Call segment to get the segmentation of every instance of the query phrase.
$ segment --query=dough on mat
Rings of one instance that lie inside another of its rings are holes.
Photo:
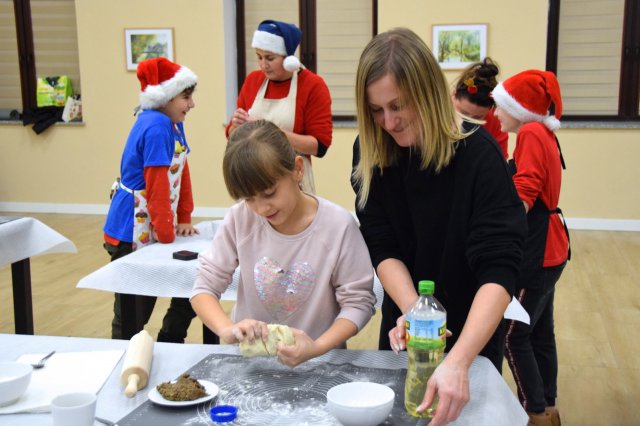
[[[239,346],[241,354],[245,357],[272,356],[276,356],[277,352],[277,345],[280,341],[286,345],[291,345],[295,344],[295,339],[292,331],[287,325],[275,324],[268,324],[269,335],[266,343],[261,339],[255,339],[253,343],[250,343],[246,340],[242,341]]]

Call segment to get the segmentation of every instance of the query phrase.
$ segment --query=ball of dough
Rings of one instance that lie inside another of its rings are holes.
[[[272,356],[276,356],[278,343],[281,342],[287,345],[295,345],[295,338],[289,326],[278,324],[267,324],[269,334],[266,342],[261,339],[256,339],[251,343],[246,339],[241,342],[239,346],[241,354],[245,357]]]

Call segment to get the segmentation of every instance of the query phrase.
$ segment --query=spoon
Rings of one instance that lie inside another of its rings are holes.
[[[37,363],[31,364],[34,369],[39,369],[44,367],[45,363],[45,361],[53,355],[56,351],[54,350],[45,356],[39,361]]]

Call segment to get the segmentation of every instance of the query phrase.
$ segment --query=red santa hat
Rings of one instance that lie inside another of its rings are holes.
[[[254,33],[252,41],[252,47],[271,52],[276,54],[285,56],[283,67],[290,72],[296,72],[301,66],[300,60],[295,56],[295,52],[301,40],[302,34],[301,30],[294,24],[273,20],[265,20],[260,23],[257,29]]]
[[[165,105],[172,99],[186,89],[196,85],[198,77],[191,70],[184,66],[174,63],[163,57],[159,57],[139,62],[137,69],[137,76],[141,85],[141,92],[139,97],[141,109],[156,109]]]
[[[548,71],[532,70],[527,70],[513,76],[498,84],[492,92],[493,98],[497,106],[519,121],[523,122],[540,121],[553,132],[560,127],[560,119],[562,112],[562,102],[559,84],[554,74]],[[552,101],[555,108],[554,116],[549,115],[549,109]]]

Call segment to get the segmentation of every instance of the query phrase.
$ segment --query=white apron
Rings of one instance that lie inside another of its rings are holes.
[[[150,227],[151,223],[147,206],[146,190],[131,190],[120,184],[120,187],[133,194],[134,198],[134,222],[132,246],[133,251],[155,242]],[[184,137],[179,134],[179,130],[174,126],[175,130],[178,134],[175,145],[174,155],[168,171],[168,175],[170,188],[170,196],[171,208],[174,218],[174,226],[177,226],[177,209],[179,198],[181,182],[181,178],[184,167],[186,156],[186,146],[180,141]]]
[[[250,115],[271,121],[283,130],[289,131],[293,131],[295,120],[298,72],[294,72],[291,80],[290,89],[287,97],[280,99],[266,99],[265,96],[269,79],[265,78],[250,109]],[[308,193],[315,194],[315,186],[310,157],[304,154],[300,154],[304,161],[304,175],[301,184],[302,190]]]

